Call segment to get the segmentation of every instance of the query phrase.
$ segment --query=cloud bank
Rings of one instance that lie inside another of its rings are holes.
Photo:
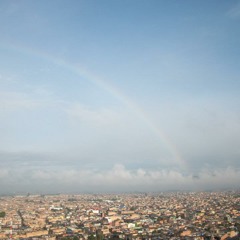
[[[172,170],[146,170],[139,168],[140,169],[131,170],[124,167],[124,165],[116,164],[112,168],[107,170],[87,169],[80,169],[76,170],[72,169],[18,169],[12,169],[8,168],[0,170],[0,176],[1,182],[0,186],[2,193],[6,192],[11,193],[22,193],[26,192],[26,188],[33,193],[62,193],[111,192],[150,192],[183,190],[190,191],[192,190],[197,191],[214,189],[215,190],[222,190],[226,188],[239,188],[238,182],[240,181],[240,169],[236,169],[229,167],[226,169],[217,169],[213,170],[209,169],[204,169],[196,174],[184,174],[178,171]]]

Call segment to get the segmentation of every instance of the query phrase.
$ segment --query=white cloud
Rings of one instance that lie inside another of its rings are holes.
[[[4,178],[9,176],[9,170],[7,169],[1,169],[0,172],[0,179],[4,179]]]
[[[0,111],[9,111],[28,110],[32,110],[37,109],[43,107],[50,107],[58,105],[56,104],[60,105],[60,101],[58,101],[51,96],[53,96],[52,92],[49,91],[43,87],[31,88],[33,87],[27,87],[30,89],[23,91],[0,91]]]
[[[69,117],[75,120],[80,121],[91,124],[103,125],[107,125],[118,122],[121,115],[122,114],[117,113],[112,110],[104,108],[102,109],[90,109],[90,108],[79,103],[75,103],[70,106],[66,111]]]
[[[237,4],[230,9],[227,13],[228,16],[232,18],[236,18],[235,19],[240,17],[240,3]]]
[[[0,110],[5,110],[10,111],[22,109],[29,109],[27,110],[33,109],[40,106],[41,104],[42,103],[38,101],[30,98],[26,94],[14,92],[0,92]]]
[[[76,169],[48,170],[41,169],[37,170],[26,170],[18,172],[15,169],[10,171],[6,169],[0,172],[0,178],[6,181],[10,178],[12,183],[19,189],[24,189],[27,183],[28,187],[33,189],[36,191],[43,191],[47,192],[51,191],[51,186],[61,192],[75,192],[88,191],[92,192],[111,191],[153,191],[176,190],[205,190],[210,189],[237,188],[240,180],[240,170],[229,167],[225,169],[218,169],[214,170],[204,169],[200,171],[197,175],[190,174],[186,175],[174,170],[145,170],[140,168],[135,170],[126,169],[122,164],[115,164],[112,169],[100,171],[87,169],[77,170]]]

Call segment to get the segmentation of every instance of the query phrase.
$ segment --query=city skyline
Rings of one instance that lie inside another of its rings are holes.
[[[240,1],[233,0],[227,1],[119,1],[25,1],[1,1],[0,6],[0,123],[0,194],[22,192],[48,193],[55,192],[118,192],[184,190],[201,190],[231,188],[238,188],[240,179],[239,151],[240,133],[239,62],[240,54],[239,41]]]

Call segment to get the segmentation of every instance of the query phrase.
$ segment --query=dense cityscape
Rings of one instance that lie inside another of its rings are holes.
[[[92,194],[70,195],[59,194],[57,195],[33,195],[29,194],[24,196],[2,196],[0,199],[0,239],[46,239],[50,240],[61,239],[85,240],[120,239],[187,239],[240,239],[240,191],[226,191],[224,192],[177,192],[155,193],[119,194]]]

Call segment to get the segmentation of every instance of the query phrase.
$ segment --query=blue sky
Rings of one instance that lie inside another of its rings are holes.
[[[26,1],[1,1],[0,6],[0,175],[0,193],[41,192],[151,191],[217,188],[237,188],[240,180],[239,158],[240,126],[240,83],[239,78],[240,74],[240,1],[152,1]]]

